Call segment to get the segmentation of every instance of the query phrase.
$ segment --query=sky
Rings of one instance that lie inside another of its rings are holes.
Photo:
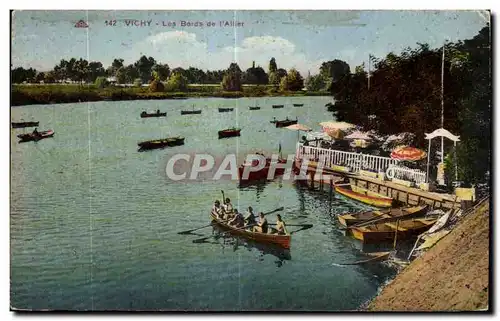
[[[274,57],[279,68],[296,68],[302,74],[316,74],[323,62],[335,59],[345,60],[353,71],[356,66],[367,62],[369,54],[382,58],[390,52],[398,53],[407,47],[416,47],[418,43],[427,43],[432,48],[441,47],[445,41],[455,41],[473,38],[489,21],[489,13],[485,11],[243,11],[84,11],[14,11],[12,18],[12,33],[11,62],[13,66],[31,67],[41,71],[51,70],[61,59],[80,58],[102,62],[106,69],[115,58],[123,58],[126,65],[134,62],[144,55],[151,56],[161,63],[167,63],[171,68],[192,66],[205,70],[227,69],[231,62],[237,62],[243,71],[250,67],[253,61],[267,71],[270,58]],[[89,24],[88,28],[73,27],[81,18]],[[239,22],[240,26],[221,26],[220,21]],[[143,25],[126,24],[127,20],[146,21]],[[111,20],[117,21],[112,26],[105,23]],[[181,26],[182,20],[193,25]]]

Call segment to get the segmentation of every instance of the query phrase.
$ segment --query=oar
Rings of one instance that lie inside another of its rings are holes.
[[[198,228],[196,228],[189,230],[179,232],[176,234],[181,234],[181,235],[185,234],[189,234],[194,231],[208,227],[212,226],[212,223]],[[227,221],[223,221],[223,223],[229,222],[231,220],[225,220]]]
[[[293,227],[311,227],[314,225],[310,224],[285,224],[286,227],[292,226]],[[267,224],[270,225],[278,225],[274,223],[270,223],[272,224]]]
[[[256,225],[258,224],[251,224],[253,225],[248,225],[240,229],[233,229],[222,233],[222,235],[226,234],[227,233],[242,230]],[[193,240],[193,243],[200,243],[212,237],[212,235],[210,236],[198,239]],[[271,214],[275,212],[280,211],[284,209],[284,207],[281,207],[266,213],[264,213],[264,216],[267,215]],[[211,226],[210,224],[209,226]]]

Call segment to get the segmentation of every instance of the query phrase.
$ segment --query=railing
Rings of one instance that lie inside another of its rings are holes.
[[[356,173],[363,168],[377,172],[385,172],[391,165],[397,165],[399,161],[391,158],[371,155],[327,149],[310,146],[305,146],[301,143],[298,142],[296,154],[298,158],[303,158],[323,160],[326,167],[330,167],[334,165],[345,166],[351,167],[351,171]]]
[[[393,178],[415,182],[416,185],[427,182],[426,181],[426,174],[424,171],[393,165],[387,171],[387,177],[392,179]]]

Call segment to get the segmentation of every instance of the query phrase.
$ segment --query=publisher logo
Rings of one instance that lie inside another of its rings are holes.
[[[76,28],[88,28],[88,24],[83,20],[79,20],[74,26]]]

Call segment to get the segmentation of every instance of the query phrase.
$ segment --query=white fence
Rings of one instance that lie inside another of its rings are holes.
[[[326,168],[334,165],[350,167],[350,172],[357,173],[361,170],[370,170],[376,172],[383,172],[387,174],[388,178],[394,178],[411,181],[418,185],[418,184],[426,182],[426,173],[422,171],[399,166],[400,161],[392,158],[349,152],[320,148],[312,146],[305,146],[301,143],[297,144],[296,156],[299,158],[307,158],[311,160],[323,160]]]

